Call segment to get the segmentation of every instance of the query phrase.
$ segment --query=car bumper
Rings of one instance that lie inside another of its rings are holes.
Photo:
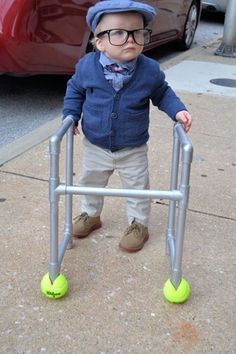
[[[223,0],[221,4],[217,4],[214,2],[208,1],[204,1],[202,4],[202,9],[210,12],[225,12],[226,10],[226,6],[227,4]]]
[[[11,39],[7,39],[0,35],[0,74],[34,75],[41,74],[69,74],[73,73],[77,58],[82,55],[82,48],[78,47],[68,46],[64,44],[57,45],[51,44],[48,45],[35,43],[20,43]],[[50,59],[56,57],[60,59],[57,61]],[[50,58],[47,57],[50,53]]]

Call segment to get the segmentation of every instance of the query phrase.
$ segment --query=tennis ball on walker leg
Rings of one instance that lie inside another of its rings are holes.
[[[173,303],[182,303],[186,301],[190,296],[191,291],[189,283],[183,278],[182,277],[179,285],[177,289],[174,287],[169,278],[164,285],[163,292],[165,299]]]
[[[40,284],[41,292],[47,297],[53,299],[55,299],[63,297],[66,293],[68,289],[68,283],[66,277],[62,274],[60,273],[57,277],[52,283],[49,276],[49,273],[46,273],[43,277]]]

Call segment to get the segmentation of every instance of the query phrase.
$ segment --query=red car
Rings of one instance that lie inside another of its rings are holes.
[[[89,7],[98,1],[94,0],[4,0],[0,0],[0,73],[23,74],[69,74],[73,73],[75,64],[80,57],[92,49],[89,41],[91,36],[89,29],[86,23],[86,14]],[[151,26],[152,32],[151,42],[146,48],[146,50],[171,41],[178,40],[183,49],[187,49],[191,46],[198,23],[201,10],[201,0],[151,0],[145,1],[156,8],[158,13]]]

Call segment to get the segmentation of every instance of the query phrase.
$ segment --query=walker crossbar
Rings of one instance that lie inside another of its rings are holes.
[[[173,145],[171,171],[170,186],[170,191],[146,190],[140,190],[113,188],[79,187],[73,185],[73,132],[74,122],[72,117],[68,116],[63,122],[62,126],[58,130],[50,139],[50,169],[49,190],[50,212],[50,260],[48,277],[52,287],[54,282],[60,274],[61,265],[66,249],[72,248],[72,198],[73,194],[82,195],[97,195],[118,197],[155,198],[165,199],[169,200],[167,229],[166,232],[166,239],[167,251],[170,258],[170,278],[164,287],[164,295],[166,299],[172,302],[182,302],[186,300],[190,293],[190,289],[188,283],[183,279],[181,270],[182,262],[183,246],[186,216],[189,194],[190,169],[192,160],[193,148],[191,143],[184,131],[181,124],[175,124],[173,131]],[[65,212],[64,233],[59,246],[58,236],[59,210],[58,204],[60,195],[65,195]],[[59,166],[60,148],[62,140],[66,133],[65,183],[60,183],[59,172]],[[43,289],[42,280],[41,283],[41,289],[46,296],[54,298],[63,296],[65,292],[61,295],[53,290],[48,291]],[[188,294],[183,295],[184,290]],[[180,295],[178,291],[182,291]]]

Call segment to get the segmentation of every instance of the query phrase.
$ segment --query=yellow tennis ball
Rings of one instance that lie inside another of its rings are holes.
[[[68,284],[67,280],[64,275],[60,273],[57,277],[52,283],[49,276],[49,273],[46,273],[43,277],[40,284],[41,292],[47,297],[53,299],[55,299],[63,297],[66,293],[68,289]]]
[[[191,290],[189,283],[183,278],[181,278],[181,281],[177,289],[176,290],[169,278],[164,285],[163,292],[165,299],[173,303],[182,303],[186,301],[190,296]]]

